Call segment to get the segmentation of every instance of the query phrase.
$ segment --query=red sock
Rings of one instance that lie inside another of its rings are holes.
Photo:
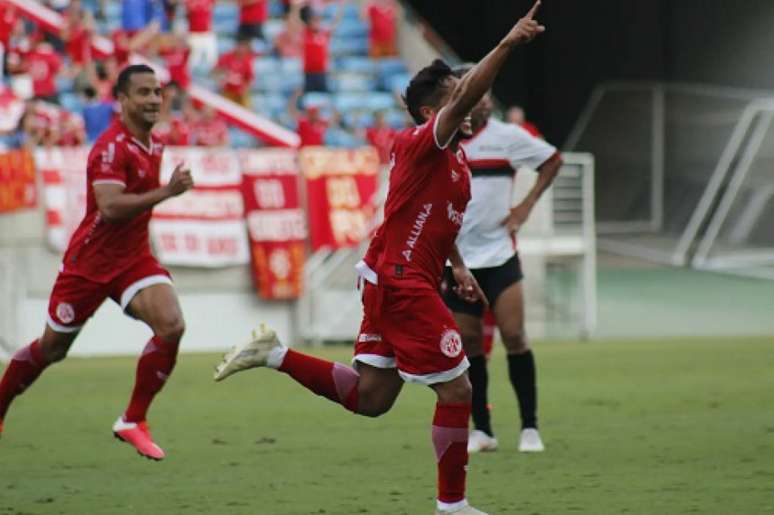
[[[288,349],[279,370],[288,374],[302,385],[316,394],[327,398],[332,401],[340,404],[349,410],[356,413],[358,404],[358,393],[357,384],[360,377],[355,370],[342,364],[323,360]]]
[[[471,410],[471,404],[439,404],[436,407],[432,430],[432,437],[438,464],[438,500],[445,503],[455,503],[465,499],[466,468],[468,461],[467,445],[468,441],[468,422]]]
[[[34,382],[48,365],[41,352],[39,340],[34,340],[31,344],[18,350],[13,356],[7,367],[0,383],[0,421],[3,420],[12,401]]]
[[[136,373],[136,381],[129,405],[124,415],[124,421],[129,422],[143,422],[146,418],[148,409],[154,397],[162,388],[175,366],[179,342],[166,342],[155,336],[147,344],[138,362]]]

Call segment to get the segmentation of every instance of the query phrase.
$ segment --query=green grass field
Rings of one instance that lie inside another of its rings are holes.
[[[127,446],[114,440],[109,429],[125,403],[133,378],[134,358],[70,360],[48,371],[30,391],[18,399],[6,422],[6,431],[0,444],[0,514],[336,514],[433,514],[435,471],[429,433],[434,398],[427,388],[407,386],[393,411],[380,419],[359,418],[301,388],[284,375],[266,369],[244,373],[216,386],[210,379],[216,355],[184,355],[149,418],[157,441],[168,451],[168,460],[158,463],[142,460]],[[493,356],[491,397],[500,452],[471,456],[469,488],[472,504],[493,514],[774,514],[774,343],[771,339],[697,340],[538,344],[541,429],[548,451],[538,456],[516,453],[516,409],[502,354]],[[348,362],[349,348],[315,349],[322,356]]]

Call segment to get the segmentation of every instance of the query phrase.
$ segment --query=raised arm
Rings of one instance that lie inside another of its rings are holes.
[[[512,51],[517,46],[528,43],[539,34],[545,31],[545,27],[533,19],[541,3],[537,0],[528,13],[518,21],[505,38],[460,80],[453,91],[451,101],[440,111],[436,133],[437,140],[443,142],[449,141],[473,108],[491,88],[498,73]]]
[[[184,169],[181,163],[175,169],[168,184],[153,190],[141,194],[125,193],[123,185],[106,182],[93,185],[97,206],[104,219],[110,222],[118,222],[130,219],[144,211],[152,209],[155,205],[167,199],[181,194],[193,187],[193,180],[189,169]]]

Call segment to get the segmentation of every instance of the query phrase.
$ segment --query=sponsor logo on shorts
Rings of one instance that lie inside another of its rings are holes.
[[[448,329],[441,335],[440,348],[442,353],[448,357],[453,358],[457,357],[461,353],[463,348],[460,334],[456,330]]]
[[[358,341],[361,342],[382,342],[382,337],[378,334],[374,334],[364,333],[359,335]]]
[[[71,323],[75,318],[75,314],[73,306],[68,303],[62,302],[57,305],[56,310],[56,316],[62,323],[67,324]]]

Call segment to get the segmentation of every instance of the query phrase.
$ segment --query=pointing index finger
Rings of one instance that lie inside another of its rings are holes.
[[[535,4],[532,7],[525,17],[525,18],[530,19],[532,19],[535,15],[541,4],[541,0],[536,0]]]

